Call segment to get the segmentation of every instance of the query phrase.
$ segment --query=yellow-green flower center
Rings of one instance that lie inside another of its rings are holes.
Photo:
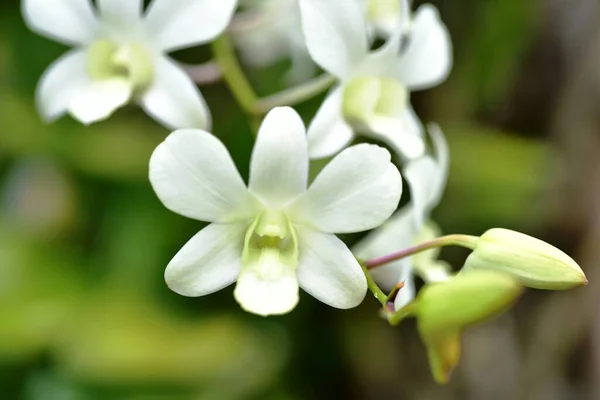
[[[389,19],[397,19],[401,11],[400,6],[400,0],[369,0],[367,6],[367,18],[371,21],[379,21]]]
[[[152,82],[154,75],[152,56],[144,47],[137,43],[117,44],[108,40],[99,40],[92,44],[88,50],[87,59],[87,72],[92,81],[100,81],[123,80],[130,84],[134,91],[141,91],[148,87]]]
[[[298,243],[295,230],[289,219],[283,212],[277,211],[265,211],[258,216],[247,232],[242,260],[244,266],[252,266],[262,270],[262,266],[265,266],[265,273],[271,274],[266,267],[277,264],[272,262],[262,262],[277,258],[280,265],[285,265],[293,269],[297,266],[298,260]]]
[[[344,117],[349,124],[362,125],[366,124],[374,118],[379,117],[392,117],[401,115],[408,102],[408,92],[406,87],[402,83],[395,79],[386,77],[370,76],[363,76],[352,80],[346,85],[343,93],[342,108]]]
[[[242,258],[242,269],[234,291],[234,295],[239,304],[248,311],[261,315],[270,315],[287,313],[297,304],[299,297],[298,292],[299,288],[296,273],[296,268],[298,264],[298,242],[295,230],[289,219],[284,213],[277,211],[265,211],[258,216],[247,231]]]

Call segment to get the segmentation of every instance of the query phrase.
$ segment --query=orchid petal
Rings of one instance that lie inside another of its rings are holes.
[[[279,107],[270,111],[265,118],[259,130],[252,156],[249,186],[250,191],[266,203],[274,207],[281,207],[293,200],[306,190],[308,178],[308,153],[305,127],[299,116],[291,107]]]
[[[40,79],[36,92],[36,100],[38,108],[44,120],[50,122],[60,117],[66,113],[73,97],[87,86],[89,82],[86,71],[86,55],[85,51],[79,50],[72,50],[59,58],[48,67]]]
[[[196,85],[181,67],[167,57],[157,57],[155,60],[154,81],[151,87],[141,96],[140,103],[143,109],[162,124],[171,129],[195,128],[204,129],[210,129],[211,121],[210,111]]]
[[[308,51],[315,62],[320,65],[323,69],[340,78],[348,77],[352,72],[353,68],[361,63],[368,51],[367,31],[362,6],[358,0],[299,0],[303,30]]]
[[[70,98],[68,109],[70,114],[76,119],[86,125],[103,120],[111,116],[114,111],[128,103],[132,95],[132,86],[126,79],[113,79],[104,81],[91,81],[84,87]]]
[[[210,222],[226,222],[250,219],[256,216],[259,211],[257,202],[248,191],[225,146],[214,136],[207,132],[199,130],[178,130],[171,134],[155,150],[151,157],[149,175],[151,183],[158,197],[168,209],[187,217]]]
[[[181,295],[194,297],[206,295],[217,291],[233,283],[239,276],[242,264],[241,259],[243,248],[245,231],[248,227],[248,223],[239,223],[235,224],[210,224],[198,233],[184,245],[167,266],[165,273],[165,280],[170,289]]]
[[[402,113],[398,116],[381,116],[377,115],[368,121],[368,130],[364,132],[365,134],[379,139],[387,143],[398,154],[406,160],[414,159],[424,154],[426,149],[422,126],[416,115],[411,107],[406,107]]]
[[[98,25],[91,2],[88,0],[22,0],[22,13],[26,23],[30,29],[43,36],[45,36],[62,43],[71,45],[84,44],[91,42],[95,37]]]
[[[308,128],[307,138],[310,157],[316,159],[333,156],[344,148],[351,142],[354,137],[354,133],[349,124],[345,122],[342,112],[343,89],[340,86],[331,92],[326,98],[322,104]]]
[[[452,67],[452,49],[450,36],[445,26],[441,21],[437,9],[429,4],[425,4],[416,11],[410,35],[410,40],[407,48],[401,57],[397,72],[398,78],[402,81],[412,90],[420,90],[434,87],[446,79]]]
[[[402,191],[402,180],[397,168],[390,162],[391,156],[387,150],[379,146],[367,144],[360,144],[349,148],[340,153],[322,170],[308,190],[290,208],[294,220],[324,232],[341,233],[357,232],[372,229],[382,224],[396,210]]]
[[[346,309],[358,306],[364,299],[367,289],[367,284],[365,276],[359,264],[353,255],[343,242],[334,235],[315,231],[309,228],[297,227],[299,242],[300,256],[297,274],[300,287],[311,295],[324,303],[336,308]]]
[[[143,0],[97,0],[97,6],[104,20],[133,23],[138,21],[142,18],[143,4]]]
[[[206,43],[214,39],[226,29],[229,23],[237,4],[237,0],[154,0],[150,5],[146,14],[146,22],[148,31],[154,33],[156,46],[166,52]]]

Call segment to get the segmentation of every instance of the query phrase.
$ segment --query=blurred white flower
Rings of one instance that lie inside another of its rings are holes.
[[[210,113],[197,87],[178,64],[168,57],[165,53],[208,42],[220,34],[227,26],[236,6],[236,0],[194,0],[154,0],[144,14],[142,0],[97,0],[98,10],[93,9],[90,0],[23,0],[22,12],[26,22],[33,31],[62,43],[76,47],[54,62],[43,75],[37,89],[38,106],[43,117],[50,121],[68,113],[86,125],[109,117],[115,110],[131,101],[138,102],[147,113],[169,128],[208,128],[210,124]]]
[[[354,254],[363,259],[369,259],[384,256],[422,242],[431,240],[440,235],[440,230],[433,222],[428,221],[430,212],[439,203],[446,185],[449,163],[449,149],[444,135],[436,125],[431,125],[429,131],[434,147],[434,155],[427,154],[408,163],[403,174],[409,184],[411,196],[410,203],[396,213],[383,225],[369,234],[353,248]],[[397,283],[404,281],[405,285],[399,292],[395,300],[395,306],[398,310],[414,298],[415,290],[413,279],[413,267],[423,273],[428,281],[442,280],[446,274],[448,267],[443,261],[437,260],[439,249],[433,249],[408,258],[402,259],[371,270],[371,274],[377,283],[385,290],[392,290]]]
[[[331,74],[339,78],[340,84],[328,95],[308,129],[309,151],[312,158],[320,158],[330,156],[346,146],[358,132],[384,141],[407,160],[421,156],[425,150],[423,129],[409,103],[409,91],[429,88],[438,84],[446,78],[451,68],[452,59],[450,38],[446,28],[441,22],[436,8],[431,5],[420,6],[406,33],[401,18],[394,33],[381,48],[370,52],[367,24],[362,0],[300,0],[302,23],[308,49],[314,61]]]
[[[306,47],[300,21],[300,14],[298,0],[248,0],[241,3],[247,6],[245,11],[236,16],[236,23],[230,27],[234,41],[241,52],[243,58],[249,65],[257,67],[266,67],[284,59],[291,59],[291,68],[287,75],[288,80],[292,82],[300,82],[313,76],[317,70],[317,67],[311,58]]]
[[[171,210],[187,217],[212,222],[182,248],[168,265],[165,274],[166,283],[173,291],[186,296],[199,296],[212,293],[238,281],[234,293],[236,299],[245,310],[261,315],[284,314],[294,308],[298,301],[299,287],[328,305],[339,308],[356,307],[363,299],[367,290],[366,280],[360,266],[346,245],[333,234],[363,231],[379,226],[393,213],[401,196],[402,184],[399,170],[390,162],[391,156],[387,150],[375,145],[362,144],[348,148],[332,160],[307,190],[309,160],[305,128],[298,114],[289,107],[273,109],[266,117],[259,131],[252,155],[249,184],[247,189],[225,147],[215,136],[200,130],[180,130],[173,133],[155,150],[150,161],[150,180],[160,200]]]

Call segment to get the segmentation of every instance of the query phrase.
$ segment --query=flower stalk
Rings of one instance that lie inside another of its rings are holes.
[[[206,79],[205,74],[210,74],[210,78],[223,78],[229,87],[237,101],[247,114],[258,116],[266,114],[275,107],[296,105],[312,98],[331,87],[336,79],[333,75],[323,74],[311,80],[283,90],[272,95],[261,98],[256,94],[245,74],[237,58],[231,41],[227,35],[222,35],[212,43],[216,64],[209,63],[204,65],[211,70],[205,71],[199,66],[197,70],[189,66],[188,71],[195,74],[191,76],[199,83],[203,83]],[[215,65],[220,71],[216,76]],[[209,82],[215,81],[211,79]]]
[[[433,240],[425,242],[419,244],[385,256],[376,258],[370,260],[364,261],[364,265],[368,270],[373,269],[398,260],[435,248],[450,246],[459,246],[468,248],[472,250],[474,249],[479,238],[476,236],[456,234],[439,237]]]
[[[298,104],[308,100],[323,92],[333,85],[337,79],[333,76],[325,73],[308,81],[286,89],[272,95],[260,99],[255,105],[254,112],[259,114],[263,114],[267,112],[272,108],[285,105],[290,106]]]
[[[360,263],[362,269],[365,275],[367,282],[367,286],[369,290],[373,295],[380,303],[384,307],[385,307],[388,299],[388,295],[387,295],[381,290],[372,277],[369,272],[368,269],[364,263]]]
[[[396,311],[387,313],[387,317],[388,323],[392,326],[396,326],[400,324],[400,322],[406,318],[414,315],[416,311],[416,306],[413,301],[402,308]]]
[[[232,93],[240,105],[247,113],[252,114],[258,98],[242,69],[237,59],[233,46],[229,37],[225,33],[212,42],[212,49],[217,63],[221,71],[223,78],[229,87]]]

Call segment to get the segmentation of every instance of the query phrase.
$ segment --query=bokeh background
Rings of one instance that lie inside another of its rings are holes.
[[[447,194],[434,215],[445,232],[479,234],[490,227],[502,226],[533,234],[568,252],[584,267],[591,285],[569,292],[528,291],[511,313],[465,332],[462,361],[448,386],[437,386],[429,374],[425,350],[411,320],[394,329],[376,316],[377,303],[368,298],[360,308],[350,311],[334,310],[305,295],[291,315],[266,319],[244,313],[234,301],[231,287],[207,298],[183,298],[169,291],[163,281],[164,267],[180,247],[204,225],[167,211],[156,198],[147,180],[147,162],[152,150],[169,133],[133,106],[119,111],[108,121],[85,127],[67,117],[51,125],[43,124],[34,108],[34,88],[44,69],[67,48],[30,33],[21,19],[18,0],[2,0],[0,7],[0,392],[3,399],[52,400],[141,399],[492,399],[600,399],[600,314],[597,308],[600,277],[600,1],[594,0],[435,0],[454,40],[455,66],[449,80],[438,88],[413,95],[414,106],[424,121],[438,121],[447,134],[453,154]],[[215,133],[224,141],[246,178],[253,139],[249,123],[223,84],[217,83],[202,88],[214,116]],[[249,75],[260,94],[269,94],[282,87],[286,61]],[[198,63],[210,59],[209,48],[199,48],[174,55],[183,62]],[[445,249],[441,256],[459,268],[466,254],[459,249]],[[322,97],[296,107],[308,123]]]

